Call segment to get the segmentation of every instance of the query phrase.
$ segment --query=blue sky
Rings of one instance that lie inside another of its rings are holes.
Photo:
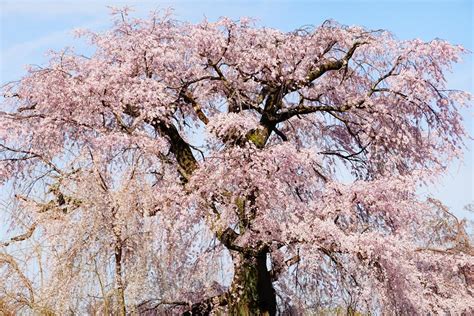
[[[304,25],[317,25],[328,19],[333,19],[345,25],[360,25],[373,29],[388,29],[400,39],[420,38],[426,40],[441,38],[456,44],[460,44],[473,52],[473,3],[468,0],[461,0],[375,1],[269,1],[135,1],[65,0],[61,1],[21,0],[0,0],[0,84],[20,78],[26,64],[42,64],[45,60],[45,52],[49,49],[60,49],[66,46],[74,46],[80,50],[87,50],[83,43],[73,38],[70,31],[76,28],[105,29],[110,25],[107,6],[130,6],[135,9],[134,16],[144,16],[151,10],[169,7],[174,7],[176,19],[196,22],[206,18],[214,20],[221,16],[236,18],[243,16],[253,17],[257,19],[259,25],[276,28],[288,31]],[[442,200],[457,214],[463,216],[468,215],[462,211],[463,206],[474,201],[474,144],[471,139],[468,143],[464,162],[454,162],[447,175],[443,177],[438,185],[429,188],[427,192]],[[473,77],[473,54],[465,57],[464,62],[456,66],[453,73],[448,76],[450,87],[474,92]],[[474,135],[474,122],[473,109],[463,111],[466,125],[471,135]]]

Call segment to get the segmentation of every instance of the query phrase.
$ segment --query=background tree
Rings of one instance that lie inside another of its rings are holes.
[[[417,186],[438,178],[449,160],[460,155],[465,134],[457,107],[468,104],[468,93],[447,89],[444,74],[465,50],[438,39],[430,42],[396,40],[389,32],[344,26],[328,20],[319,27],[286,33],[273,29],[254,27],[251,20],[186,23],[174,21],[168,13],[156,14],[145,20],[128,18],[127,10],[115,10],[114,27],[105,33],[81,32],[97,50],[90,57],[75,54],[70,48],[53,54],[47,67],[32,67],[22,80],[4,86],[5,101],[0,116],[1,181],[14,192],[10,206],[16,224],[26,230],[3,242],[1,304],[15,310],[28,309],[45,313],[101,313],[108,314],[180,312],[198,314],[222,311],[242,315],[333,311],[412,314],[431,312],[469,313],[473,311],[473,250],[463,222],[458,220],[437,200],[421,200],[416,194]],[[20,253],[18,241],[35,243],[37,252]],[[351,172],[354,182],[342,181],[350,176],[344,170]]]

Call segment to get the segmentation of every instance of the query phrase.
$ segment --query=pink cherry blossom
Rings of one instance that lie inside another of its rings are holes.
[[[16,313],[93,314],[205,314],[218,313],[254,315],[331,313],[335,312],[410,315],[439,314],[466,315],[474,313],[474,252],[464,224],[437,200],[420,198],[416,193],[418,187],[439,177],[451,159],[460,157],[466,135],[458,108],[469,105],[470,94],[447,88],[445,74],[467,51],[444,41],[398,40],[388,32],[345,26],[330,20],[317,27],[288,32],[255,26],[251,19],[207,21],[195,24],[176,21],[168,11],[152,14],[149,19],[133,19],[127,9],[113,9],[113,27],[106,32],[78,31],[76,35],[87,37],[96,51],[90,56],[82,56],[69,49],[51,53],[48,65],[30,68],[23,78],[4,86],[0,117],[0,182],[3,190],[11,192],[12,236],[0,243],[0,305]]]

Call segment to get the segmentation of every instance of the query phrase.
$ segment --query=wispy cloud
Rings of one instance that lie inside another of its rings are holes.
[[[51,49],[59,50],[65,47],[75,47],[79,49],[85,49],[83,43],[73,36],[74,27],[70,29],[65,29],[48,33],[38,38],[12,45],[2,45],[0,53],[0,83],[16,79],[23,74],[25,65],[36,64],[40,64],[44,62],[46,52]],[[100,20],[95,20],[83,25],[80,25],[76,28],[94,29],[104,25],[106,21]]]
[[[61,1],[23,1],[5,0],[0,5],[3,15],[9,15],[14,14],[18,15],[39,14],[43,16],[52,16],[76,14],[85,14],[96,15],[96,14],[106,10],[106,2],[102,1],[83,0],[81,1],[67,1],[69,0]]]

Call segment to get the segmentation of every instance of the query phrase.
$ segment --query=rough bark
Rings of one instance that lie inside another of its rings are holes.
[[[276,298],[273,286],[270,272],[267,268],[267,251],[265,250],[254,254],[242,253],[237,255],[238,259],[234,261],[234,278],[231,286],[229,304],[229,313],[233,315],[276,315]]]
[[[117,311],[119,315],[124,316],[126,315],[126,308],[124,291],[124,287],[122,279],[122,248],[120,244],[115,245],[115,278],[117,294],[118,306],[119,307],[118,311]]]

